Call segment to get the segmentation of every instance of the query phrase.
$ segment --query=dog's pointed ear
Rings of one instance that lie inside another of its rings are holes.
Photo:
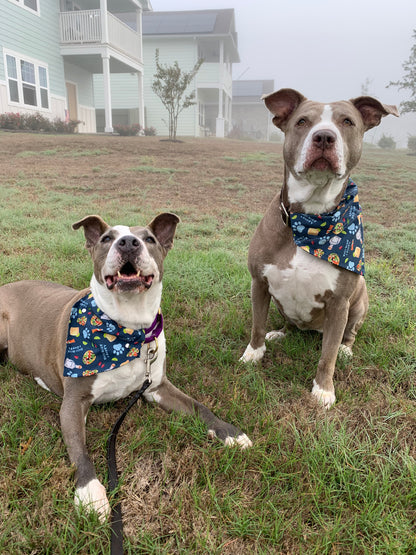
[[[399,117],[399,113],[396,106],[383,104],[373,97],[365,96],[361,96],[350,100],[350,101],[360,113],[363,120],[366,131],[380,124],[382,117],[386,116],[390,114]]]
[[[156,237],[161,245],[168,251],[173,245],[173,240],[175,233],[177,225],[180,221],[180,219],[176,214],[170,213],[162,213],[155,217],[148,225],[148,227]]]
[[[85,228],[84,229],[84,233],[86,240],[86,248],[89,249],[95,246],[99,239],[106,230],[111,227],[99,216],[95,215],[90,215],[77,222],[72,225],[73,230],[77,230],[81,227]]]
[[[297,91],[293,89],[284,88],[270,94],[261,96],[264,101],[266,106],[273,115],[274,113],[273,124],[285,132],[287,122],[290,116],[302,102],[307,98]]]

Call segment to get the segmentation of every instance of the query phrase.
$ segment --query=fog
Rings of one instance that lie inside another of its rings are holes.
[[[416,27],[416,0],[410,0],[347,0],[217,0],[151,0],[154,11],[175,10],[191,10],[221,8],[234,8],[240,58],[241,62],[233,66],[233,79],[274,79],[276,89],[283,87],[295,88],[307,97],[324,102],[361,96],[363,90],[385,103],[399,105],[401,101],[409,99],[409,94],[394,87],[387,88],[388,82],[400,80],[404,74],[402,65],[409,57],[413,42],[411,33]],[[381,128],[367,134],[367,140],[374,142],[384,133],[394,136],[400,146],[406,146],[408,134],[416,134],[416,115],[385,119]]]

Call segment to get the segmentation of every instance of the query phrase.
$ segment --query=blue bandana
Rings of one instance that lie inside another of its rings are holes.
[[[296,245],[312,255],[364,276],[364,256],[363,229],[361,209],[358,199],[358,188],[350,178],[345,193],[339,204],[332,212],[319,215],[315,215],[300,213],[291,213],[290,217],[293,236]]]
[[[84,377],[111,370],[121,366],[140,356],[141,345],[152,341],[159,336],[163,328],[163,318],[160,310],[149,329],[134,330],[122,327],[116,322],[110,319],[97,305],[92,293],[89,293],[74,304],[71,310],[66,346],[64,369],[64,376],[71,377]]]

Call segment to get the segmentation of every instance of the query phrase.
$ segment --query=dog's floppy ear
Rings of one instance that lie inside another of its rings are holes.
[[[103,233],[110,227],[100,216],[94,215],[90,215],[77,222],[72,225],[72,229],[77,230],[81,227],[84,227],[84,232],[86,240],[86,248],[92,248],[96,244]]]
[[[173,245],[173,240],[175,233],[177,224],[180,222],[180,218],[176,214],[170,213],[162,213],[155,217],[152,221],[148,226],[163,247],[168,251]]]
[[[399,117],[399,113],[396,106],[383,104],[373,97],[365,96],[361,96],[350,100],[350,101],[360,113],[362,117],[366,131],[380,124],[381,118],[390,114]]]
[[[285,131],[287,122],[290,116],[302,102],[307,99],[299,92],[293,89],[284,88],[270,94],[261,96],[264,101],[266,106],[274,115],[272,123],[283,131]]]

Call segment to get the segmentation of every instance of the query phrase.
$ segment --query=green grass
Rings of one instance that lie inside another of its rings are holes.
[[[335,554],[408,555],[416,552],[416,311],[415,226],[412,218],[396,218],[385,225],[391,211],[384,198],[416,210],[416,160],[400,152],[384,154],[370,148],[357,174],[362,176],[364,212],[371,216],[366,224],[367,280],[370,297],[369,315],[357,338],[352,362],[338,363],[335,378],[337,404],[327,413],[315,405],[309,393],[320,354],[321,335],[294,330],[280,342],[270,344],[262,364],[244,366],[238,361],[248,341],[251,321],[250,280],[246,265],[248,243],[262,213],[253,208],[251,183],[245,174],[248,163],[260,175],[277,156],[263,145],[245,144],[243,153],[222,148],[202,181],[203,202],[196,206],[176,183],[177,200],[166,191],[144,203],[142,192],[150,174],[183,172],[186,167],[183,149],[173,156],[161,147],[146,152],[144,142],[135,172],[144,177],[140,185],[129,181],[134,165],[133,157],[127,158],[123,170],[113,168],[112,156],[121,157],[110,138],[79,138],[87,155],[78,157],[79,171],[101,176],[114,171],[116,194],[98,182],[83,188],[69,171],[58,176],[53,186],[41,177],[50,174],[50,154],[38,158],[36,178],[19,166],[18,155],[15,172],[4,171],[0,180],[0,283],[22,279],[50,279],[78,288],[86,287],[92,270],[81,232],[71,231],[71,224],[92,210],[111,223],[144,223],[169,205],[181,218],[174,247],[165,260],[163,305],[168,349],[168,374],[173,383],[211,408],[219,417],[239,425],[254,441],[253,449],[242,452],[208,440],[202,422],[143,404],[131,411],[119,435],[118,450],[127,554]],[[7,554],[109,554],[109,526],[76,511],[73,504],[73,480],[59,426],[59,400],[5,363],[0,372],[2,411],[0,418],[0,552]],[[91,408],[87,424],[89,449],[102,481],[106,475],[105,446],[108,431],[126,403]],[[238,205],[210,209],[211,189],[237,195]],[[413,176],[404,192],[388,190],[398,166]],[[284,324],[276,309],[270,309],[269,329]],[[232,178],[214,169],[221,163],[235,168]],[[59,152],[82,151],[60,141]],[[107,153],[96,166],[96,152]],[[0,140],[7,144],[8,134],[0,134]],[[0,158],[4,170],[11,161]]]

